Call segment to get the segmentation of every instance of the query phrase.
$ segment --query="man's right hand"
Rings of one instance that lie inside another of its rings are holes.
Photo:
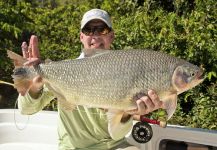
[[[38,40],[37,36],[33,35],[32,35],[30,39],[29,46],[28,46],[26,42],[23,42],[21,47],[22,49],[23,57],[27,59],[28,61],[23,65],[27,66],[31,66],[36,65],[40,63],[40,55],[38,45]]]
[[[33,66],[39,64],[41,62],[40,57],[40,55],[38,45],[38,40],[37,36],[33,35],[32,35],[30,39],[29,46],[28,46],[26,42],[23,42],[21,47],[22,49],[23,57],[27,59],[28,61],[23,65],[28,66]],[[41,90],[43,86],[43,82],[41,77],[40,76],[36,76],[33,80],[31,86],[29,88],[29,93],[33,98],[37,98],[38,97]]]

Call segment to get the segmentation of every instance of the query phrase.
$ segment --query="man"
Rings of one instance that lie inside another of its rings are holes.
[[[89,108],[82,106],[77,106],[75,110],[71,111],[67,111],[58,106],[59,121],[58,125],[59,143],[59,150],[80,149],[88,149],[101,150],[123,148],[128,147],[129,145],[124,138],[126,134],[130,129],[132,124],[132,119],[131,115],[133,112],[134,118],[138,118],[138,115],[143,115],[162,107],[162,103],[154,92],[151,89],[148,93],[148,96],[144,96],[137,100],[135,100],[139,109],[126,112],[123,116],[121,121],[122,127],[119,128],[126,130],[121,130],[111,134],[108,131],[108,121],[106,115],[106,110],[98,108]],[[81,59],[85,56],[91,54],[93,49],[109,49],[115,37],[114,32],[112,28],[112,24],[108,13],[103,10],[99,9],[92,9],[84,14],[81,23],[80,41],[81,41],[85,50],[79,58]],[[18,100],[18,104],[19,108],[23,114],[33,114],[43,109],[43,107],[49,103],[54,97],[52,93],[40,82],[42,80],[39,78],[34,78],[34,83],[30,88],[29,92],[24,96],[19,96]],[[24,65],[30,66],[36,64],[40,62],[40,58],[38,46],[38,40],[36,36],[32,36],[28,48],[26,43],[22,44],[23,53],[23,57],[27,57],[29,61]]]

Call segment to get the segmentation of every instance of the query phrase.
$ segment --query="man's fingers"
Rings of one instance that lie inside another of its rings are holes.
[[[28,58],[31,59],[33,57],[32,52],[32,45],[30,44],[28,48],[28,52],[29,56]]]
[[[156,92],[152,90],[149,90],[148,93],[149,98],[151,99],[153,104],[154,104],[155,108],[162,108],[163,104],[162,100],[161,102]]]
[[[30,40],[31,48],[31,53],[33,58],[40,58],[40,55],[38,45],[38,40],[37,36],[33,35],[32,35]]]
[[[148,113],[154,110],[155,106],[151,99],[147,96],[142,97],[140,98],[145,106],[146,106],[146,107],[145,111],[144,109],[145,113]]]
[[[149,107],[149,105],[151,104],[147,103],[148,99],[148,97],[144,96],[146,97],[143,97],[136,101],[138,108],[138,114],[141,114],[139,115],[150,113],[148,112],[149,110],[150,105]]]
[[[39,64],[41,62],[39,58],[33,58],[29,59],[25,64],[24,62],[24,66],[31,66]]]
[[[21,46],[22,50],[22,53],[24,58],[29,58],[28,50],[28,46],[26,42],[23,42]]]
[[[40,63],[40,57],[38,45],[38,40],[37,36],[33,35],[32,35],[30,39],[29,46],[28,46],[26,42],[23,42],[21,47],[22,49],[23,57],[27,59],[29,60],[25,63],[23,64],[26,66],[31,66],[36,65]]]
[[[160,100],[157,94],[154,90],[150,90],[149,89],[147,97],[144,93],[139,93],[134,96],[133,99],[134,100],[135,100],[137,105],[137,109],[131,110],[126,112],[132,115],[144,115],[156,110],[160,108],[163,108],[163,102],[161,101]]]

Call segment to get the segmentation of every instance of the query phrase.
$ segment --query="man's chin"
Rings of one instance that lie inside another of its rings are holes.
[[[106,48],[102,45],[97,46],[93,45],[92,44],[91,49],[104,49]]]

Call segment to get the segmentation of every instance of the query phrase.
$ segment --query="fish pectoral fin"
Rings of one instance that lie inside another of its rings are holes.
[[[47,59],[43,62],[46,64],[50,64],[48,63],[54,62],[50,59]]]
[[[121,120],[124,113],[124,111],[116,110],[108,110],[107,114],[108,124],[108,131],[113,140],[118,140],[122,138],[129,132],[133,125],[133,122],[132,121],[127,123],[121,123]]]
[[[166,109],[167,113],[167,120],[169,120],[171,118],[175,111],[177,106],[177,94],[171,94],[173,95],[169,95],[163,103],[163,108]]]

